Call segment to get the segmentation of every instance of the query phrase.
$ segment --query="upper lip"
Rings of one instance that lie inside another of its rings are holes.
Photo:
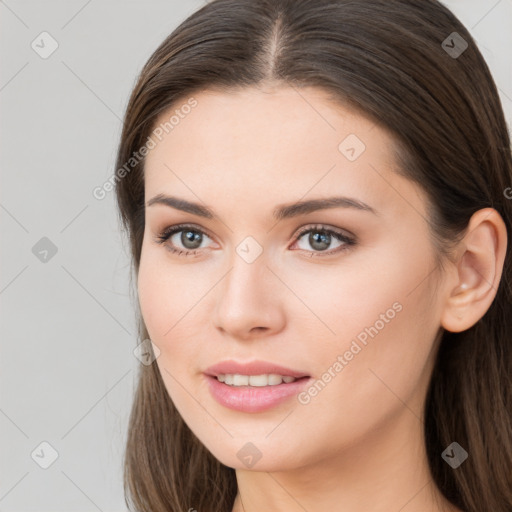
[[[231,360],[220,362],[206,369],[204,373],[208,375],[216,377],[220,374],[233,374],[250,375],[275,374],[283,376],[290,376],[296,378],[309,377],[309,375],[303,372],[284,367],[275,363],[263,361],[254,361],[242,363]]]

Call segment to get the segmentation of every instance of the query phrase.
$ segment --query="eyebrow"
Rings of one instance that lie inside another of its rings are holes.
[[[290,218],[320,210],[339,207],[356,209],[362,211],[367,211],[372,213],[378,215],[376,210],[362,201],[352,198],[341,196],[335,196],[326,198],[307,200],[277,206],[273,212],[274,219],[281,220]],[[145,204],[149,207],[155,204],[161,204],[189,213],[202,217],[210,219],[217,218],[212,209],[197,203],[192,202],[179,198],[162,194],[158,194]]]

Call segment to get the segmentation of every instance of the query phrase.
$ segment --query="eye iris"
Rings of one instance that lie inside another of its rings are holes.
[[[330,244],[331,235],[323,232],[312,232],[309,236],[309,242],[314,249],[319,250],[324,250],[328,248]],[[320,246],[316,245],[320,243]]]
[[[202,234],[192,231],[182,231],[181,239],[181,243],[188,249],[194,249],[198,248],[201,244],[202,240]],[[191,242],[192,246],[188,245],[189,242]]]

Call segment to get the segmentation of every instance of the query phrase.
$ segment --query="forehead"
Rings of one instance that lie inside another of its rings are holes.
[[[158,118],[154,128],[161,127],[158,137],[151,136],[156,143],[146,156],[145,173],[146,199],[160,193],[176,193],[195,201],[198,197],[209,203],[207,199],[213,195],[219,198],[237,198],[250,204],[252,200],[282,202],[284,193],[286,200],[297,200],[307,194],[313,197],[336,193],[358,196],[363,201],[378,206],[397,193],[389,180],[405,180],[393,173],[392,137],[384,130],[366,118],[332,100],[325,91],[315,88],[296,88],[283,86],[270,89],[247,88],[231,92],[208,90],[192,95],[196,103],[193,108],[181,108],[189,103],[190,97],[180,100]],[[174,123],[169,122],[174,113]],[[399,187],[405,184],[395,183]]]

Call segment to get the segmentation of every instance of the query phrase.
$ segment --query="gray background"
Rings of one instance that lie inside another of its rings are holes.
[[[113,174],[123,112],[138,71],[160,42],[183,20],[205,2],[201,0],[132,1],[80,0],[55,1],[0,0],[1,73],[0,77],[1,177],[0,213],[1,245],[0,290],[1,312],[1,387],[0,418],[1,434],[0,511],[126,511],[123,498],[121,461],[138,362],[133,353],[136,343],[133,295],[129,290],[128,245],[121,237],[112,191],[100,202],[91,193]],[[445,2],[472,32],[497,81],[508,122],[512,127],[512,0],[452,0]],[[58,44],[58,49],[45,60],[31,47],[33,40],[39,52],[50,51],[52,42],[49,36],[38,36],[46,30]],[[41,467],[52,462],[53,449],[59,456],[46,470]]]

